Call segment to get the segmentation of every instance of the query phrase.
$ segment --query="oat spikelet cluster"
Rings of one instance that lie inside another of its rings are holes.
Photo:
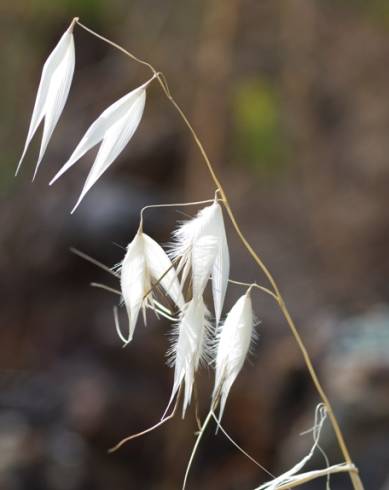
[[[183,418],[191,402],[196,375],[202,363],[215,367],[215,377],[209,412],[201,428],[186,471],[183,489],[199,442],[209,421],[213,416],[219,427],[231,389],[243,367],[255,334],[255,320],[252,304],[252,292],[254,285],[266,292],[276,300],[296,339],[314,383],[324,403],[318,407],[313,431],[314,443],[309,453],[292,468],[276,478],[260,486],[255,490],[281,490],[297,486],[321,476],[348,471],[356,490],[364,490],[352,463],[333,412],[315,373],[313,366],[271,274],[242,234],[229,205],[227,198],[199,139],[184,113],[172,97],[163,76],[150,65],[91,30],[74,19],[44,63],[25,143],[16,173],[20,170],[31,142],[42,123],[43,132],[33,179],[36,175],[68,98],[75,69],[75,49],[73,31],[76,24],[124,52],[131,58],[151,69],[153,76],[112,103],[92,122],[64,164],[50,182],[50,186],[80,160],[89,151],[99,145],[98,151],[72,212],[76,210],[86,195],[124,150],[139,126],[144,112],[147,88],[157,79],[165,94],[175,107],[189,129],[207,165],[217,189],[211,204],[200,209],[192,219],[179,223],[173,232],[171,244],[166,250],[143,230],[143,209],[140,214],[139,229],[128,245],[123,259],[113,272],[120,280],[120,296],[128,317],[128,332],[125,336],[120,327],[116,310],[115,321],[119,336],[125,345],[131,343],[140,315],[146,325],[148,309],[172,321],[171,345],[166,356],[175,372],[168,409],[173,401],[180,402],[179,394],[183,393],[182,414]],[[230,257],[221,203],[216,197],[218,193],[241,240],[271,284],[272,290],[256,285],[238,284],[246,286],[247,290],[235,303],[223,319],[223,309],[230,277]],[[327,413],[332,423],[346,462],[331,466],[328,463],[326,470],[302,471],[316,449],[320,449],[319,438]],[[213,308],[206,302],[208,284],[212,290]],[[219,412],[218,418],[214,412],[218,406]],[[170,306],[162,304],[168,299]]]
[[[216,356],[216,378],[212,404],[221,402],[221,416],[229,392],[234,381],[242,367],[249,347],[253,325],[250,298],[246,295],[240,299],[228,314],[225,322],[220,324],[229,279],[230,258],[221,205],[216,198],[211,204],[199,210],[195,217],[179,224],[174,232],[168,252],[143,231],[142,220],[137,233],[128,246],[124,258],[116,269],[120,277],[121,294],[128,316],[128,334],[124,335],[115,316],[118,333],[126,346],[133,338],[140,312],[145,324],[147,319],[146,308],[176,320],[172,330],[172,344],[168,353],[169,363],[174,369],[174,379],[171,397],[171,403],[183,385],[184,389],[183,417],[191,401],[195,375],[202,359],[209,364]],[[67,161],[52,179],[50,186],[96,145],[100,146],[79,197],[73,209],[73,213],[89,191],[117,158],[132,138],[142,119],[146,100],[146,90],[157,74],[123,96],[104,110],[89,127]],[[17,169],[18,173],[32,139],[40,124],[44,120],[43,135],[34,178],[64,107],[70,90],[75,64],[75,52],[73,30],[78,19],[74,19],[44,64],[26,142]],[[212,287],[214,322],[204,299],[204,293],[210,281]],[[159,303],[156,297],[160,290],[173,301],[175,311],[170,310]]]

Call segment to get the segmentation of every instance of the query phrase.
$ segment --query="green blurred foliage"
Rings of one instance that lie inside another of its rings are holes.
[[[332,4],[337,4],[344,7],[350,8],[356,8],[360,10],[361,15],[372,20],[376,22],[377,21],[383,25],[384,27],[389,28],[389,0],[332,0]],[[327,3],[327,0],[320,0],[324,3]]]
[[[32,9],[35,15],[43,14],[45,16],[63,16],[68,13],[69,17],[78,16],[87,16],[90,21],[100,17],[103,6],[103,0],[57,0],[53,2],[52,0],[34,0],[31,5]]]
[[[236,87],[233,99],[234,132],[233,153],[241,160],[253,167],[255,171],[270,175],[279,171],[284,165],[286,157],[286,144],[283,134],[281,124],[280,103],[278,95],[274,87],[261,79],[257,78],[240,82]]]
[[[363,1],[359,0],[363,7],[371,17],[383,23],[385,27],[389,28],[389,0],[372,0],[361,2]]]

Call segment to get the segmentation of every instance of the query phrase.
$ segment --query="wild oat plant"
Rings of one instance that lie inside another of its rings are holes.
[[[255,490],[274,490],[289,489],[323,476],[327,478],[327,489],[331,474],[345,472],[349,473],[353,490],[364,490],[356,467],[353,463],[333,410],[317,376],[306,348],[291,317],[273,276],[242,233],[231,208],[225,191],[194,129],[183,111],[171,94],[165,76],[150,64],[87,27],[75,17],[44,64],[23,154],[17,167],[18,172],[33,137],[43,120],[43,133],[34,178],[41,163],[51,137],[67,100],[75,68],[74,28],[78,26],[123,53],[131,60],[145,66],[152,74],[148,80],[113,103],[92,123],[67,161],[51,181],[50,186],[93,147],[100,145],[96,157],[72,212],[76,210],[87,193],[125,148],[133,136],[142,118],[147,92],[156,83],[173,106],[192,136],[215,186],[215,194],[211,200],[191,203],[148,205],[140,211],[139,229],[127,247],[125,256],[119,265],[111,269],[79,251],[75,252],[116,276],[120,282],[120,290],[111,289],[101,284],[95,284],[121,296],[128,315],[128,333],[124,334],[119,324],[117,307],[113,308],[117,333],[125,346],[133,340],[140,312],[145,323],[147,308],[172,322],[172,342],[168,355],[169,363],[174,369],[174,379],[169,403],[160,422],[145,431],[125,438],[109,451],[114,451],[132,439],[155,429],[173,417],[182,399],[182,418],[191,402],[196,373],[202,361],[215,368],[215,381],[208,414],[199,426],[191,456],[186,469],[182,489],[186,487],[190,468],[203,434],[210,421],[214,420],[218,429],[248,458],[268,474],[272,479]],[[313,383],[321,400],[316,409],[314,425],[310,431],[313,435],[313,446],[306,456],[293,467],[278,477],[271,474],[251,456],[235,443],[220,423],[229,393],[243,366],[255,334],[255,317],[252,306],[255,293],[270,295],[280,310],[298,345]],[[168,206],[202,206],[193,219],[179,223],[173,234],[170,246],[166,251],[143,230],[143,215],[148,208]],[[227,215],[234,229],[247,251],[267,280],[268,286],[242,283],[230,279],[230,257],[222,212]],[[332,425],[344,460],[337,464],[331,465],[319,445],[320,432],[327,417]],[[223,306],[228,283],[234,283],[246,289],[223,319]],[[311,471],[302,470],[317,449],[324,454],[324,468]],[[210,280],[212,284],[214,316],[203,300],[204,290]],[[175,305],[173,310],[166,307],[158,299],[157,292],[167,294]]]

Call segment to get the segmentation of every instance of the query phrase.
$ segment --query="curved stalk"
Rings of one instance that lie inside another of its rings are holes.
[[[255,251],[241,230],[230,205],[227,195],[218,177],[198,135],[184,112],[173,97],[169,89],[166,78],[162,73],[158,71],[149,63],[139,58],[119,45],[102,36],[91,29],[85,26],[76,19],[75,22],[81,27],[96,37],[102,40],[125,54],[134,61],[141,64],[149,69],[153,74],[160,85],[165,95],[174,107],[189,130],[195,143],[203,158],[205,164],[220,196],[230,220],[240,240],[259,268],[266,277],[273,290],[275,298],[291,332],[299,348],[313,383],[321,399],[325,406],[341,451],[344,457],[347,468],[353,468],[348,470],[354,490],[364,490],[364,488],[358,472],[353,463],[347,445],[331,404],[321,384],[309,354],[301,336],[291,316],[282,296],[279,288],[272,274],[259,256]],[[211,416],[209,414],[205,422],[208,423]]]
[[[232,224],[238,236],[247,250],[263,273],[264,273],[273,289],[277,302],[284,317],[297,343],[305,362],[313,383],[322,401],[325,405],[341,451],[347,464],[355,468],[352,461],[348,448],[331,404],[321,384],[306,347],[289,312],[276,282],[269,270],[248,241],[241,230],[229,203],[229,200],[219,179],[215,173],[213,167],[197,134],[187,118],[172,96],[165,91],[164,86],[161,82],[159,77],[157,77],[166,95],[178,112],[192,134],[193,138],[201,153],[211,176],[220,193],[224,206]],[[355,490],[363,490],[364,488],[358,473],[354,470],[349,472],[352,483]]]

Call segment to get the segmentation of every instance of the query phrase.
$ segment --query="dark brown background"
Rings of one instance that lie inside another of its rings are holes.
[[[88,126],[105,107],[150,76],[146,70],[78,28],[76,32],[76,74],[67,105],[34,185],[30,183],[38,146],[32,148],[18,178],[12,177],[23,146],[43,61],[75,14],[86,24],[152,62],[167,75],[171,89],[198,130],[228,192],[242,228],[275,275],[314,358],[368,490],[389,490],[389,329],[388,191],[389,179],[389,3],[385,0],[211,0],[207,1],[33,0],[0,3],[1,118],[0,213],[0,488],[7,490],[120,490],[137,488],[164,490],[179,488],[194,439],[195,421],[192,409],[184,422],[178,417],[159,431],[133,442],[112,456],[105,451],[123,436],[156,423],[169,397],[173,372],[164,364],[170,326],[161,321],[138,326],[134,342],[124,351],[116,336],[111,313],[117,298],[88,286],[94,280],[116,285],[111,277],[68,252],[73,245],[111,266],[119,261],[137,226],[139,209],[145,204],[210,198],[214,190],[199,155],[181,121],[155,85],[150,87],[144,118],[132,142],[85,199],[75,216],[68,214],[79,193],[93,155],[86,157],[52,188],[46,184],[70,154]],[[307,450],[311,439],[298,433],[311,426],[317,398],[285,323],[270,299],[257,295],[254,302],[260,339],[231,392],[223,423],[237,441],[276,474],[294,464]],[[187,488],[235,490],[255,489],[267,476],[235,450],[223,436],[209,431],[202,443]],[[233,278],[266,283],[228,225]],[[146,216],[146,231],[164,244],[182,212],[172,209],[150,211]],[[206,415],[213,374],[204,370],[199,379],[200,413]],[[323,444],[333,464],[341,460],[329,426],[323,434]],[[351,488],[348,478],[336,475],[331,483],[334,490]],[[242,291],[231,285],[227,301],[229,306]],[[325,489],[324,480],[305,485],[310,489]],[[317,456],[314,467],[323,467],[323,459]]]

